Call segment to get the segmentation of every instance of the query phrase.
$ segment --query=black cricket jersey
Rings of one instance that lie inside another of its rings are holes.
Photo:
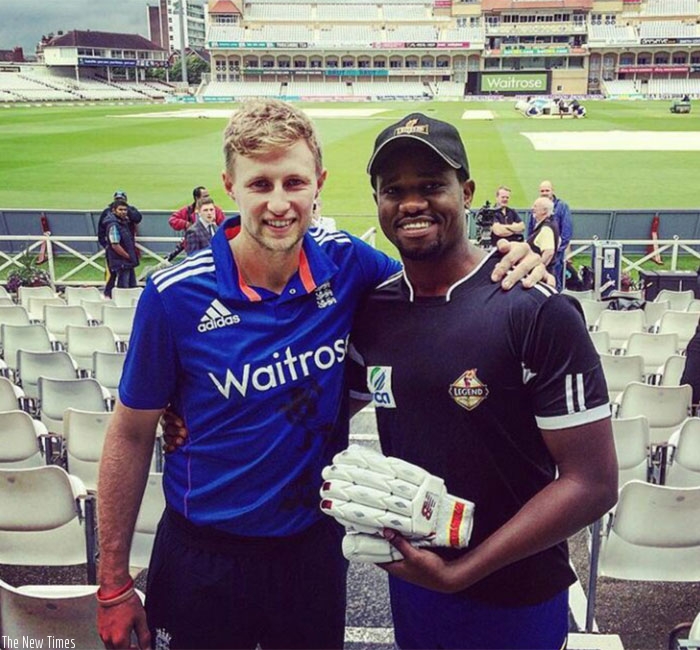
[[[498,257],[492,253],[443,297],[416,298],[406,277],[400,273],[376,288],[360,307],[351,335],[349,376],[353,396],[374,401],[382,452],[410,461],[445,479],[448,491],[476,503],[471,549],[511,518],[527,501],[555,478],[556,466],[543,441],[540,429],[562,429],[596,421],[610,416],[607,389],[600,362],[576,303],[542,284],[528,290],[519,285],[507,292],[489,278]],[[552,597],[574,581],[565,542],[499,570],[463,592],[466,596],[505,606],[534,604]],[[463,551],[442,551],[445,556]]]

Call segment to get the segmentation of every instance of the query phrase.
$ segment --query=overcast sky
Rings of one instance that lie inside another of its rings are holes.
[[[18,45],[24,48],[25,55],[33,54],[37,43],[43,35],[61,30],[68,32],[76,29],[140,34],[147,37],[148,33],[146,13],[147,4],[157,4],[157,0],[0,0],[0,49],[10,49]]]

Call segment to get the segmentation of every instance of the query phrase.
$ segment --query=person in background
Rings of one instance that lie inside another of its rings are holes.
[[[184,248],[187,256],[210,245],[210,242],[217,229],[215,205],[213,199],[209,196],[198,199],[196,208],[197,220],[185,231]]]
[[[547,266],[551,268],[555,260],[555,256],[558,249],[559,236],[557,226],[552,217],[554,207],[552,202],[549,198],[543,197],[539,197],[534,202],[532,208],[532,214],[535,224],[534,229],[528,238],[528,243],[533,250],[541,255],[543,263]]]
[[[197,219],[196,213],[197,201],[202,198],[210,197],[208,189],[203,186],[196,186],[193,191],[193,202],[172,213],[168,221],[171,228],[177,231],[186,231]],[[215,206],[216,218],[216,225],[219,226],[225,219],[225,213],[217,206]]]
[[[104,222],[107,233],[108,245],[106,249],[106,255],[110,273],[113,278],[112,287],[105,287],[105,296],[111,299],[111,291],[114,286],[121,288],[136,287],[135,269],[139,262],[134,238],[132,234],[128,214],[128,206],[125,200],[116,199],[113,204],[113,209],[107,217]]]
[[[113,195],[113,201],[102,212],[98,220],[97,233],[98,231],[98,241],[102,247],[106,249],[109,244],[105,222],[106,218],[113,212],[115,201],[119,200],[127,203],[127,212],[131,236],[135,243],[138,232],[138,224],[140,224],[143,218],[142,214],[135,206],[128,204],[128,200],[126,192],[122,190],[116,190]],[[108,275],[104,293],[106,297],[110,297],[116,278],[109,270],[109,263],[106,270]],[[129,286],[136,286],[136,279],[135,270],[131,268],[129,276]],[[137,261],[140,256],[138,249],[136,249]]]
[[[525,225],[516,210],[513,209],[508,206],[511,194],[511,189],[505,186],[500,186],[496,192],[496,201],[493,210],[494,220],[491,230],[491,245],[496,246],[499,239],[504,238],[510,241],[524,241],[523,233],[525,229]]]
[[[555,278],[557,290],[562,291],[564,280],[564,262],[566,254],[573,232],[573,222],[570,208],[567,203],[555,195],[552,182],[548,180],[543,180],[539,187],[539,193],[541,197],[549,198],[553,203],[553,220],[557,227],[559,236],[559,244],[553,264],[548,268]],[[534,231],[536,224],[531,214],[528,226],[528,236]]]

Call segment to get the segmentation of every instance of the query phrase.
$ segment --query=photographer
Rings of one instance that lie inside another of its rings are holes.
[[[491,245],[496,246],[498,239],[504,238],[510,241],[517,241],[519,242],[524,240],[523,233],[525,229],[525,225],[516,211],[508,206],[511,194],[511,189],[505,186],[501,186],[497,189],[496,196],[496,205],[491,211],[493,215],[493,220],[491,230]]]

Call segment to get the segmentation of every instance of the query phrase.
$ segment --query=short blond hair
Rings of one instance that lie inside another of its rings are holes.
[[[275,150],[290,147],[302,139],[306,141],[314,157],[317,176],[320,176],[323,170],[321,148],[315,127],[305,113],[285,102],[274,99],[248,101],[232,115],[224,132],[224,152],[226,169],[233,177],[233,165],[236,155],[247,156],[263,155]]]

